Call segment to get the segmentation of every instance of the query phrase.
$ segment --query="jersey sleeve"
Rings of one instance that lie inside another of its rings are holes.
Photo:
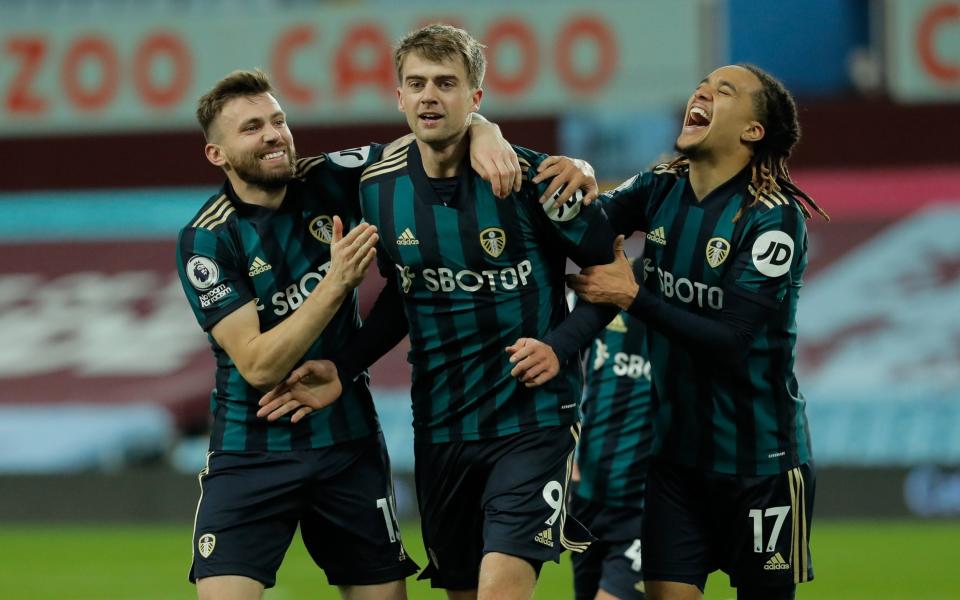
[[[727,276],[724,288],[767,306],[776,306],[781,302],[790,288],[802,286],[802,276],[806,263],[807,238],[804,217],[796,206],[785,205],[757,212],[748,226],[733,265]]]
[[[605,192],[599,197],[598,202],[604,211],[616,235],[622,234],[628,237],[637,231],[648,231],[648,209],[650,202],[657,190],[658,184],[657,178],[653,172],[642,172],[628,179],[615,188]]]
[[[357,185],[364,169],[381,159],[385,144],[372,143],[365,146],[345,149],[324,154],[331,168],[337,172],[354,177]]]
[[[249,279],[244,268],[244,261],[231,243],[212,231],[200,228],[185,228],[179,235],[177,253],[177,268],[182,287],[197,320],[204,331],[208,331],[225,317],[254,299],[254,295],[249,285]]]
[[[581,267],[610,263],[613,258],[612,247],[615,236],[604,212],[595,202],[588,207],[583,204],[583,195],[579,190],[565,203],[558,207],[554,206],[556,195],[540,206],[539,199],[545,192],[550,182],[546,181],[534,185],[529,179],[546,156],[517,146],[516,150],[522,166],[527,161],[529,177],[525,179],[521,193],[536,215],[537,222],[565,249],[565,254]]]

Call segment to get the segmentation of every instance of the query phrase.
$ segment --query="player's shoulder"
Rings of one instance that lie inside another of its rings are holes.
[[[750,182],[746,188],[748,202],[757,218],[769,219],[774,218],[793,218],[797,216],[803,221],[803,210],[800,203],[800,199],[786,190],[759,190]]]
[[[539,165],[548,155],[519,145],[511,144],[512,147],[517,155],[524,182],[529,182],[536,174],[537,169]]]
[[[227,228],[237,217],[236,207],[226,192],[223,189],[209,198],[181,230],[181,238],[187,231],[211,233],[215,234]]]
[[[686,179],[689,173],[689,168],[687,164],[674,162],[658,163],[651,168],[638,174],[636,184],[639,187],[644,187],[652,189],[671,189],[678,181]]]
[[[687,175],[688,167],[685,165],[674,162],[666,162],[657,164],[647,172],[650,177],[671,179],[675,180]]]
[[[360,180],[361,186],[366,185],[386,179],[395,178],[405,173],[407,168],[409,151],[414,141],[411,140],[408,144],[391,144],[385,147],[379,160],[366,167],[363,171]]]
[[[328,158],[326,154],[322,155],[300,158],[295,161],[293,177],[296,179],[305,180],[322,172],[328,164]]]
[[[632,199],[636,197],[641,197],[651,201],[664,197],[676,185],[680,178],[685,176],[685,172],[672,166],[667,162],[648,170],[637,173],[628,178],[615,187],[604,191],[600,198],[602,203],[619,202]]]

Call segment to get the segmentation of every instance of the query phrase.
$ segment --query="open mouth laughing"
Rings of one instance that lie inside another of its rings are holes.
[[[704,129],[709,126],[712,120],[712,115],[703,107],[699,105],[695,105],[690,108],[684,123],[684,130],[690,132]]]

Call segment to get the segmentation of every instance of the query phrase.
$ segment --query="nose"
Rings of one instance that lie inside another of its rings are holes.
[[[436,86],[433,82],[427,82],[424,87],[421,93],[420,100],[421,103],[436,103],[436,93],[438,88]]]
[[[712,96],[712,90],[708,90],[708,84],[705,83],[696,89],[694,94],[694,98],[700,100],[705,100],[709,101]]]
[[[281,138],[280,128],[277,127],[271,124],[264,128],[264,139],[268,141],[272,141]]]

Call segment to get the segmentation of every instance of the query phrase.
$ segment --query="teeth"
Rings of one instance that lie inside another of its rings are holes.
[[[709,122],[709,117],[704,109],[697,107],[693,107],[690,112],[692,114],[696,114],[700,116]]]
[[[269,160],[271,159],[280,157],[284,155],[284,151],[280,150],[282,151],[279,151],[267,154],[262,157],[265,160]]]

